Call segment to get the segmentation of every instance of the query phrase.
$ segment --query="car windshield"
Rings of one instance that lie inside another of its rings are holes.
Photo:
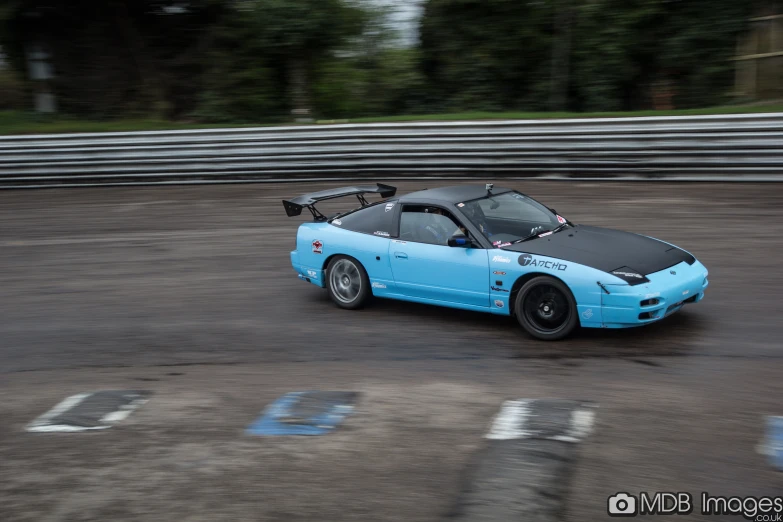
[[[567,221],[552,212],[545,206],[530,198],[517,192],[508,192],[457,204],[460,209],[483,234],[496,246],[537,236],[556,229]]]

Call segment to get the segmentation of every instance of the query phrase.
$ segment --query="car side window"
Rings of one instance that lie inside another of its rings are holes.
[[[355,211],[342,217],[332,221],[332,224],[344,229],[362,233],[384,237],[394,237],[396,234],[396,229],[394,221],[396,201],[388,201],[388,200],[373,204]]]
[[[462,228],[447,211],[435,207],[413,206],[405,205],[402,210],[400,224],[400,240],[444,246],[448,246],[448,239]]]

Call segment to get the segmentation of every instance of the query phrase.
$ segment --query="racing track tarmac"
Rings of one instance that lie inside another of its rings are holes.
[[[506,183],[544,202],[575,222],[620,228],[662,238],[693,252],[709,269],[711,284],[705,300],[654,326],[627,331],[583,331],[567,341],[551,344],[529,340],[509,318],[380,300],[358,313],[332,307],[325,292],[296,279],[288,259],[299,218],[286,218],[280,199],[340,184],[300,184],[9,191],[0,193],[0,509],[3,521],[132,520],[233,521],[266,520],[441,520],[449,511],[483,435],[504,399],[547,397],[595,401],[599,406],[593,434],[581,445],[564,517],[568,521],[606,519],[606,497],[618,491],[686,491],[728,495],[773,494],[783,488],[783,480],[755,450],[763,433],[763,415],[783,415],[781,325],[783,190],[775,184],[602,183],[513,181]],[[242,432],[268,403],[285,392],[308,389],[356,390],[362,393],[357,411],[337,433],[308,439],[253,439]],[[153,390],[153,399],[118,427],[96,434],[29,434],[24,425],[70,394],[104,388]],[[401,183],[400,193],[445,183]]]

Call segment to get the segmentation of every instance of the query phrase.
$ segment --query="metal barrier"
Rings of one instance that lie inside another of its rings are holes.
[[[596,119],[350,124],[144,132],[10,136],[0,138],[0,188],[87,185],[264,181],[294,181],[312,179],[459,177],[531,177],[592,179],[783,180],[783,114],[772,114]]]

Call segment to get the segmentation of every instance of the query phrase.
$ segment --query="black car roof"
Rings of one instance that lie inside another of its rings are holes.
[[[487,194],[487,190],[485,185],[457,185],[423,190],[404,195],[399,198],[400,202],[443,202],[455,204],[460,202],[472,200],[480,198]],[[511,189],[500,187],[492,188],[492,194],[499,194],[510,191]]]

